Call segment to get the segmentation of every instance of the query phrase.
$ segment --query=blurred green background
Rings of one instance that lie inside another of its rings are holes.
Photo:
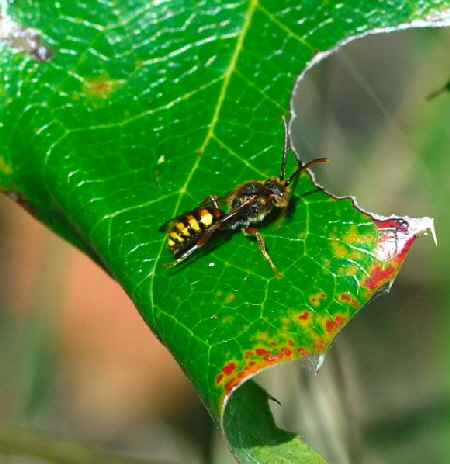
[[[353,195],[365,210],[387,216],[434,217],[439,244],[437,248],[430,237],[422,237],[415,244],[389,295],[378,296],[344,329],[329,352],[318,376],[294,362],[261,374],[260,380],[283,405],[272,405],[279,424],[297,432],[334,463],[450,463],[450,378],[446,371],[450,354],[450,277],[447,270],[450,257],[450,223],[448,216],[450,157],[450,94],[444,93],[428,101],[427,96],[450,81],[450,30],[409,30],[367,37],[350,43],[315,67],[298,87],[295,97],[297,117],[293,127],[294,142],[304,161],[322,156],[331,159],[317,180],[335,195]],[[0,200],[1,241],[0,246],[0,421],[12,422],[152,460],[179,463],[233,463],[197,396],[171,357],[149,331],[121,289],[85,257],[45,229],[3,196]],[[16,464],[43,462],[0,453],[0,463]]]

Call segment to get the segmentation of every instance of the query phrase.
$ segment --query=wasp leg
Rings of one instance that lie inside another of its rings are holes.
[[[222,224],[222,222],[217,222],[212,225],[209,229],[205,231],[204,236],[194,245],[183,253],[177,260],[172,263],[164,263],[163,265],[167,267],[171,267],[177,265],[182,262],[186,259],[196,251],[205,245],[209,240],[213,234]]]
[[[189,249],[184,253],[175,261],[171,263],[164,263],[163,266],[167,267],[171,267],[177,265],[186,259],[197,250],[201,247],[197,244],[191,248]]]
[[[243,232],[248,235],[255,235],[260,249],[263,255],[263,256],[270,265],[275,273],[276,277],[278,278],[282,278],[282,276],[279,272],[277,268],[270,257],[267,251],[264,239],[258,230],[258,229],[250,227],[246,227]]]
[[[202,205],[212,203],[215,208],[220,209],[218,202],[219,197],[216,195],[211,195],[207,197],[199,204]]]

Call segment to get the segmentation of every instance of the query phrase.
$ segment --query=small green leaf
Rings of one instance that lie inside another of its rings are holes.
[[[0,52],[2,83],[0,94],[0,185],[2,190],[60,235],[88,254],[126,289],[149,326],[170,349],[219,423],[226,417],[225,428],[242,461],[250,463],[256,448],[243,450],[232,416],[224,415],[225,405],[242,417],[234,402],[253,396],[229,394],[261,369],[308,355],[322,355],[341,328],[381,288],[395,277],[410,245],[430,225],[430,221],[378,220],[358,210],[350,199],[337,200],[320,190],[305,171],[293,187],[294,198],[288,215],[270,220],[261,227],[270,255],[284,277],[277,280],[254,241],[240,233],[225,233],[177,268],[166,269],[162,264],[172,260],[159,226],[172,217],[195,207],[210,194],[224,195],[240,183],[279,174],[283,138],[280,117],[287,110],[296,78],[310,62],[343,42],[371,32],[417,26],[449,24],[448,2],[435,0],[344,2],[291,1],[271,2],[244,1],[240,3],[171,1],[49,2],[29,1],[9,3],[1,18],[4,44]],[[280,438],[295,456],[297,449],[288,435],[274,433]],[[265,402],[261,401],[259,414],[267,419]],[[260,454],[257,462],[272,462]],[[250,384],[243,392],[256,392]],[[267,438],[268,456],[273,442]],[[288,169],[296,167],[291,158]],[[266,431],[274,428],[268,421]]]
[[[229,432],[230,446],[234,451],[238,459],[242,462],[268,462],[272,464],[280,464],[288,462],[300,462],[304,464],[324,464],[325,460],[292,433],[281,430],[275,425],[268,403],[269,398],[266,392],[253,381],[248,381],[235,394],[232,401],[226,411],[224,419],[224,428]]]

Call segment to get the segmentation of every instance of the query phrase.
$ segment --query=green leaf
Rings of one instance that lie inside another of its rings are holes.
[[[185,0],[153,2],[134,1],[102,2],[44,2],[28,1],[8,4],[8,11],[2,12],[3,30],[7,30],[0,56],[2,61],[0,187],[41,221],[89,255],[126,289],[147,323],[172,352],[220,424],[226,407],[235,412],[251,394],[229,396],[242,382],[268,366],[309,355],[323,355],[336,334],[373,295],[395,277],[410,245],[432,223],[398,219],[378,220],[358,210],[350,199],[337,200],[319,189],[305,171],[293,187],[294,198],[287,216],[274,216],[260,227],[270,254],[284,277],[277,280],[254,241],[239,233],[218,233],[208,248],[197,253],[179,267],[168,269],[161,265],[172,260],[159,226],[174,216],[197,206],[208,194],[224,195],[238,184],[253,179],[263,180],[279,174],[283,139],[280,117],[288,108],[296,76],[338,44],[367,33],[404,27],[449,24],[447,1],[290,2],[189,2]],[[224,424],[231,444],[246,452],[236,451],[243,462],[254,462],[252,440],[239,442],[232,418],[244,416],[236,412]],[[265,452],[256,462],[268,462],[279,450],[268,437]],[[286,439],[284,448],[295,454],[297,440]],[[265,401],[258,401],[261,417],[267,418]],[[293,156],[288,165],[288,173],[295,168]],[[269,421],[265,438],[274,431]],[[284,462],[299,462],[293,457]]]
[[[253,381],[248,381],[234,395],[232,401],[226,411],[224,419],[224,428],[229,431],[230,445],[239,460],[243,462],[269,462],[273,464],[280,464],[288,462],[300,462],[306,464],[322,464],[326,461],[293,434],[279,429],[274,422],[268,403],[269,398],[266,392]]]

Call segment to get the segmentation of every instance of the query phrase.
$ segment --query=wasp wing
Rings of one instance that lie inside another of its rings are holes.
[[[239,227],[244,227],[248,225],[247,219],[249,216],[249,207],[253,205],[258,201],[258,195],[254,195],[248,198],[240,204],[234,207],[227,211],[220,221],[220,227],[223,229],[235,229]]]
[[[180,217],[185,216],[183,215],[187,213],[183,213],[183,214],[173,218],[164,223],[163,225],[159,227],[158,232],[162,233],[166,233],[170,231],[174,225],[180,218]]]

